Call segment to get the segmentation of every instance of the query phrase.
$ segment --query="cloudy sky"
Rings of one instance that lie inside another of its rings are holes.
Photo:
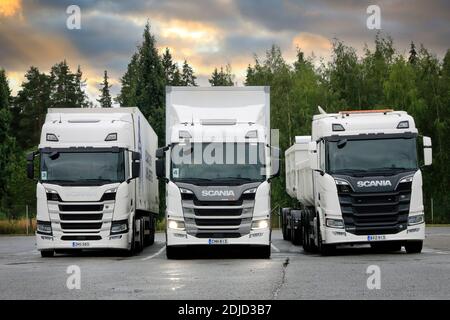
[[[47,72],[54,63],[66,59],[74,70],[79,63],[88,81],[88,95],[94,99],[98,92],[98,86],[105,68],[111,74],[114,94],[121,88],[119,80],[125,71],[131,56],[140,42],[144,25],[149,20],[161,51],[166,47],[170,48],[176,61],[181,62],[185,59],[193,66],[198,77],[200,85],[208,85],[208,76],[216,66],[231,64],[238,84],[242,84],[247,65],[253,61],[254,54],[261,55],[274,43],[280,46],[286,59],[291,62],[294,58],[297,45],[308,54],[329,59],[332,38],[337,38],[358,49],[359,54],[366,43],[371,47],[376,31],[366,28],[367,6],[374,4],[381,8],[381,31],[391,35],[399,52],[407,54],[410,42],[422,43],[441,58],[450,46],[450,0],[394,0],[390,1],[332,0],[305,1],[295,0],[191,0],[127,0],[0,0],[0,68],[6,69],[12,89],[16,92],[27,69],[33,65]],[[66,26],[67,17],[66,8],[74,3],[81,8],[81,30],[69,30]]]

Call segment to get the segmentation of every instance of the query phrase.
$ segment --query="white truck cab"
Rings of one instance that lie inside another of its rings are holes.
[[[34,158],[39,159],[36,194],[37,200],[37,247],[43,257],[53,256],[55,252],[79,249],[121,249],[131,254],[154,242],[155,220],[159,210],[158,184],[155,172],[154,154],[157,147],[157,137],[145,118],[137,108],[84,109],[70,108],[66,109],[49,109],[42,130],[39,149],[28,156],[28,177],[34,178]]]
[[[166,182],[167,258],[175,258],[192,246],[237,245],[254,247],[253,251],[265,258],[270,257],[271,226],[270,179],[275,176],[272,169],[278,166],[271,163],[269,87],[207,87],[167,87],[166,98],[166,139],[168,146],[157,151],[157,166],[158,176]]]

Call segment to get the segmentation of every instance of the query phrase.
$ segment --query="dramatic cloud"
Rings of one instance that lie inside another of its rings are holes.
[[[96,98],[103,71],[108,70],[113,84],[112,93],[117,94],[120,89],[119,79],[125,71],[131,56],[140,42],[145,22],[150,21],[152,32],[156,35],[158,49],[162,52],[168,46],[179,65],[186,59],[193,66],[201,85],[208,85],[208,77],[214,68],[231,64],[238,84],[242,84],[248,64],[253,63],[254,54],[261,56],[273,44],[278,44],[288,62],[295,59],[296,47],[308,54],[329,59],[333,40],[337,38],[354,47],[360,54],[367,43],[371,47],[377,30],[366,29],[367,8],[374,1],[358,0],[328,0],[308,1],[286,0],[279,1],[265,0],[200,0],[194,1],[176,0],[152,1],[142,0],[77,0],[0,0],[0,67],[7,69],[11,86],[15,92],[19,87],[25,72],[32,65],[39,67],[42,71],[47,71],[54,64],[66,58],[73,70],[80,64],[88,81],[88,93],[92,100]],[[450,2],[445,0],[420,1],[416,0],[381,0],[376,3],[381,9],[381,31],[392,36],[399,52],[407,53],[411,41],[422,44],[441,57],[450,46]],[[81,8],[81,30],[70,30],[66,28],[66,8],[74,3]]]

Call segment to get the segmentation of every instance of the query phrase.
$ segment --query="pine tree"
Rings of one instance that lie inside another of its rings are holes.
[[[38,68],[32,66],[25,75],[25,80],[21,85],[21,87],[14,99],[13,116],[13,129],[19,146],[26,149],[37,145],[39,141],[41,128],[45,120],[47,109],[52,106],[51,95],[52,85],[50,76],[40,72]]]
[[[182,67],[181,82],[181,84],[184,86],[197,86],[196,82],[196,78],[197,78],[194,74],[194,72],[192,68],[187,62],[185,59]]]
[[[10,128],[11,116],[10,110],[11,94],[9,87],[7,78],[4,70],[0,68],[0,205],[3,204],[6,196],[7,183],[11,168],[11,157],[13,156],[14,146],[14,140],[11,136]]]
[[[415,65],[417,61],[417,54],[414,42],[411,42],[411,44],[409,54],[408,62],[413,65]]]
[[[228,64],[226,67],[225,72],[222,66],[220,69],[220,73],[217,68],[215,68],[212,74],[210,79],[208,81],[210,82],[211,86],[233,86],[234,84],[233,80],[234,76],[231,72],[231,66]]]
[[[178,85],[177,80],[179,83],[179,73],[178,66],[173,61],[172,56],[169,49],[167,47],[162,57],[162,64],[164,71],[165,77],[165,81],[166,85],[171,85],[169,86]]]
[[[101,109],[102,108],[111,108],[112,106],[112,101],[111,97],[110,92],[111,85],[109,85],[108,78],[107,70],[105,70],[104,73],[104,77],[103,81],[100,85],[102,86],[99,90],[100,92],[100,96],[97,100],[100,104]]]
[[[91,107],[92,107],[92,103],[90,103],[84,89],[86,86],[86,80],[83,80],[82,76],[83,74],[81,70],[81,67],[78,65],[77,71],[75,75],[75,79],[74,88],[75,92],[74,97],[75,102],[74,103],[76,107],[86,108]]]
[[[122,107],[133,107],[137,105],[137,86],[139,74],[138,72],[139,68],[138,54],[134,53],[128,66],[126,72],[121,79],[122,84],[120,93],[118,95],[114,100]]]

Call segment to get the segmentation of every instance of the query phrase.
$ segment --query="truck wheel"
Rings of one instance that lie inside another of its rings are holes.
[[[308,223],[306,212],[302,211],[302,216],[301,214],[302,220],[302,225],[301,223],[303,239],[302,244],[303,242],[303,247],[304,251],[308,253],[311,252],[310,241]]]
[[[150,217],[149,228],[150,233],[147,235],[145,235],[144,242],[144,246],[154,245],[155,236],[156,222],[156,218],[154,217]]]
[[[292,243],[295,245],[301,245],[303,241],[302,238],[302,231],[301,227],[302,223],[296,223],[295,220],[300,217],[300,222],[301,220],[301,211],[297,210],[291,210],[292,231]]]
[[[271,247],[270,245],[266,245],[264,246],[260,246],[251,248],[251,252],[253,252],[253,256],[256,258],[261,259],[270,259],[271,253]]]
[[[401,244],[397,242],[379,242],[375,243],[372,243],[370,244],[373,251],[374,250],[375,252],[382,253],[393,252],[402,250],[401,249]]]
[[[167,259],[179,259],[182,257],[181,253],[182,253],[180,248],[172,246],[167,246],[166,244],[166,255]]]
[[[421,253],[423,246],[423,241],[408,241],[407,243],[406,241],[405,248],[406,252],[409,254]]]
[[[138,218],[140,219],[136,219],[136,222],[139,222],[138,232],[139,232],[135,237],[135,253],[138,253],[142,251],[144,247],[144,219],[142,218]]]
[[[42,250],[41,252],[40,250],[41,256],[41,257],[46,258],[53,257],[54,255],[54,250]]]
[[[282,208],[281,210],[281,214],[282,228],[283,240],[289,241],[291,238],[290,230],[288,228],[288,223],[287,215],[289,212],[290,208]]]
[[[317,249],[322,256],[327,256],[332,255],[335,253],[336,247],[335,245],[328,244],[324,244],[321,237],[320,226],[319,219],[317,228],[318,232],[318,247]]]

